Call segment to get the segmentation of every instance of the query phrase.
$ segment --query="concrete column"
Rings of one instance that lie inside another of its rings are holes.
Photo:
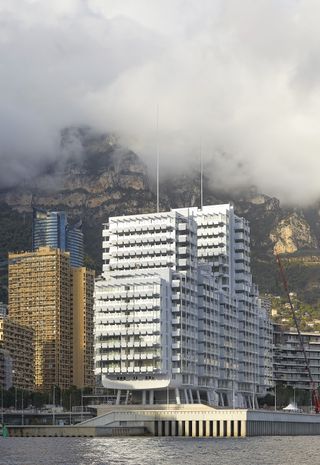
[[[189,401],[187,389],[184,389],[185,399],[186,404],[189,404]]]
[[[185,421],[185,436],[189,436],[190,435],[189,428],[189,421]]]
[[[222,420],[220,420],[220,432],[219,437],[224,437],[224,421]]]
[[[207,392],[207,401],[210,405],[211,403],[211,398],[209,390]]]
[[[194,420],[192,420],[192,431],[191,433],[192,437],[196,437],[196,421]]]
[[[213,423],[213,437],[217,437],[217,420],[214,420]]]
[[[241,423],[241,437],[246,437],[246,420],[242,420]]]
[[[127,390],[126,392],[125,405],[129,404],[128,403],[129,395],[129,391]]]
[[[227,437],[231,437],[231,420],[227,420]]]
[[[149,432],[154,436],[155,436],[155,422],[151,422],[153,421],[149,422],[148,422],[146,426]]]
[[[169,421],[165,421],[165,436],[169,436]]]
[[[181,404],[180,393],[179,389],[177,388],[175,388],[175,394],[176,402],[177,404]]]
[[[238,437],[238,420],[234,420],[234,437]]]
[[[182,436],[183,432],[182,421],[178,421],[178,436]]]
[[[197,400],[200,405],[201,402],[199,390],[196,391],[197,399]]]
[[[233,408],[233,395],[232,393],[228,393],[227,396],[227,405],[229,408]]]
[[[210,437],[210,420],[206,420],[206,437]]]
[[[153,405],[154,403],[154,392],[152,389],[149,393],[149,401],[150,405]]]
[[[147,401],[146,403],[146,390],[143,390],[142,393],[142,405],[146,405]]]
[[[171,423],[171,434],[173,437],[176,436],[176,423],[177,422],[173,421]]]
[[[118,390],[117,393],[116,401],[116,405],[119,405],[120,403],[121,390]]]
[[[189,389],[190,403],[193,404],[194,402],[193,398],[192,389]]]
[[[162,436],[162,421],[158,421],[158,436]]]
[[[203,437],[203,421],[201,420],[199,420],[199,437]]]

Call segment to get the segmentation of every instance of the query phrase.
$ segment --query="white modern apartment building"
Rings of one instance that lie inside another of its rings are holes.
[[[103,276],[96,282],[95,297],[95,371],[104,386],[117,391],[117,402],[166,403],[191,403],[205,401],[216,405],[241,406],[254,406],[258,394],[262,395],[271,382],[272,361],[270,357],[272,342],[269,319],[261,305],[257,289],[253,284],[250,269],[250,235],[248,223],[234,214],[233,207],[230,204],[173,210],[166,212],[110,218],[103,230]]]
[[[274,323],[274,346],[273,375],[275,383],[290,386],[296,389],[307,390],[311,389],[311,385],[302,350],[298,333],[295,329],[286,330],[281,325]],[[319,386],[320,382],[320,332],[309,332],[303,331],[301,334],[303,344],[309,364],[312,376],[316,385]]]

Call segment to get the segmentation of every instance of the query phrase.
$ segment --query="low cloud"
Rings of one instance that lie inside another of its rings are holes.
[[[285,202],[310,203],[320,198],[318,174],[320,167],[320,134],[318,127],[320,112],[320,61],[318,52],[320,37],[318,23],[320,4],[315,0],[164,0],[63,0],[52,2],[41,0],[0,0],[0,56],[1,78],[0,109],[0,184],[4,186],[16,183],[34,174],[48,161],[59,160],[68,155],[60,150],[60,134],[63,127],[88,125],[99,131],[116,133],[123,145],[131,148],[153,166],[158,141],[163,171],[199,164],[200,145],[213,183],[218,187],[230,189],[253,185],[265,193],[277,196]],[[156,136],[157,107],[159,118],[159,128]]]

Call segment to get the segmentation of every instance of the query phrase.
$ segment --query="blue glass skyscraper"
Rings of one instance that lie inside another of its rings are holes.
[[[76,267],[82,267],[84,259],[83,242],[82,222],[80,221],[72,226],[67,225],[66,234],[66,250],[70,252],[70,260],[71,266]]]
[[[58,248],[65,251],[66,249],[66,230],[67,220],[65,212],[53,212],[36,209],[33,210],[33,224],[32,245],[33,251],[44,246],[49,246],[53,248]]]
[[[72,226],[68,225],[66,212],[60,211],[49,211],[38,209],[33,209],[32,251],[33,251],[41,247],[48,246],[70,252],[70,263],[72,267],[79,267],[83,266],[83,242],[82,223],[80,222]]]

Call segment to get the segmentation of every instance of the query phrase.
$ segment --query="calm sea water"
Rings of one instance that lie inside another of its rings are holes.
[[[7,465],[171,465],[228,465],[232,464],[243,465],[302,465],[309,464],[316,465],[320,464],[320,437],[262,437],[260,438],[225,439],[145,438],[12,438],[0,439],[0,465]]]

